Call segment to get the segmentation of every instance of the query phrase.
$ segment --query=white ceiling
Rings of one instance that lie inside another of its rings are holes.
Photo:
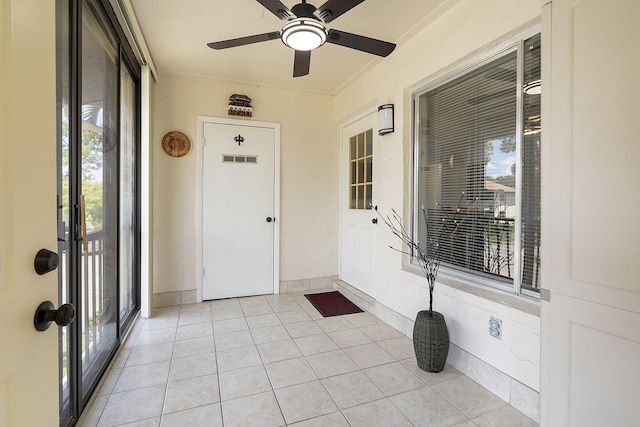
[[[368,69],[384,59],[373,55],[328,43],[311,53],[310,75],[302,77],[292,78],[294,52],[279,40],[275,40],[222,50],[211,50],[206,43],[281,30],[285,23],[267,10],[255,0],[131,0],[134,10],[155,65],[161,77],[163,71],[183,73],[268,86],[280,87],[326,94],[333,94]],[[367,0],[334,20],[327,27],[395,43],[400,45],[423,26],[433,12],[457,1],[450,0]],[[293,0],[280,0],[290,9],[299,1]],[[325,3],[318,1],[312,4],[318,7]]]

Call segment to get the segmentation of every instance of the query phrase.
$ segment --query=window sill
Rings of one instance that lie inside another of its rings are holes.
[[[498,289],[489,287],[485,285],[477,284],[449,275],[445,272],[441,271],[438,275],[436,282],[436,289],[443,285],[455,290],[484,299],[509,308],[514,309],[540,318],[540,301],[523,295],[517,295]],[[420,286],[427,287],[426,282],[420,269],[411,265],[405,265],[402,270],[414,279],[420,278]]]

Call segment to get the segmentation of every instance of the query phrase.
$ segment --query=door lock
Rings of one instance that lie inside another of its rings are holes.
[[[58,309],[54,309],[54,304],[50,301],[45,301],[40,304],[37,309],[34,318],[34,325],[37,331],[46,331],[54,321],[58,326],[68,326],[75,319],[76,313],[75,307],[71,304],[63,304]]]
[[[59,258],[58,254],[54,252],[47,249],[40,249],[35,257],[34,264],[34,268],[37,274],[42,275],[55,270],[59,264]]]

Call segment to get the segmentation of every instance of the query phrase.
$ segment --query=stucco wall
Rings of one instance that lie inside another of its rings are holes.
[[[227,117],[228,98],[233,93],[245,94],[252,98],[253,116],[250,120],[281,123],[281,162],[280,281],[295,280],[338,275],[338,190],[339,128],[331,116],[333,99],[328,96],[225,82],[205,78],[160,72],[154,91],[153,107],[153,225],[154,293],[194,290],[196,286],[196,178],[196,158],[194,150],[182,158],[171,158],[162,151],[161,138],[167,131],[176,130],[184,131],[196,145],[196,116]]]
[[[455,4],[375,67],[337,95],[334,108],[338,123],[345,123],[359,114],[362,106],[395,103],[396,132],[380,138],[377,148],[378,186],[378,199],[376,203],[383,212],[393,209],[409,217],[411,183],[411,127],[410,92],[460,64],[522,27],[530,27],[540,15],[540,0],[464,0]],[[436,288],[434,308],[446,315],[452,343],[486,363],[535,390],[539,390],[540,358],[540,343],[539,308],[536,303],[522,303],[519,298],[494,291],[449,281],[442,274]],[[417,273],[403,268],[401,255],[389,249],[389,245],[399,245],[390,233],[379,227],[376,254],[376,298],[381,304],[412,320],[418,311],[428,306],[428,292],[425,280]],[[503,320],[503,340],[498,340],[489,336],[489,318],[493,315]]]

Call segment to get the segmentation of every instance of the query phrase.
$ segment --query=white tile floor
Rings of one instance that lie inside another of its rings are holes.
[[[438,375],[421,371],[415,363],[411,340],[367,312],[324,319],[300,292],[287,294],[223,300],[157,310],[156,317],[137,321],[92,402],[81,418],[79,426],[258,426],[319,426],[385,427],[416,426],[533,426],[537,424],[450,366]]]

